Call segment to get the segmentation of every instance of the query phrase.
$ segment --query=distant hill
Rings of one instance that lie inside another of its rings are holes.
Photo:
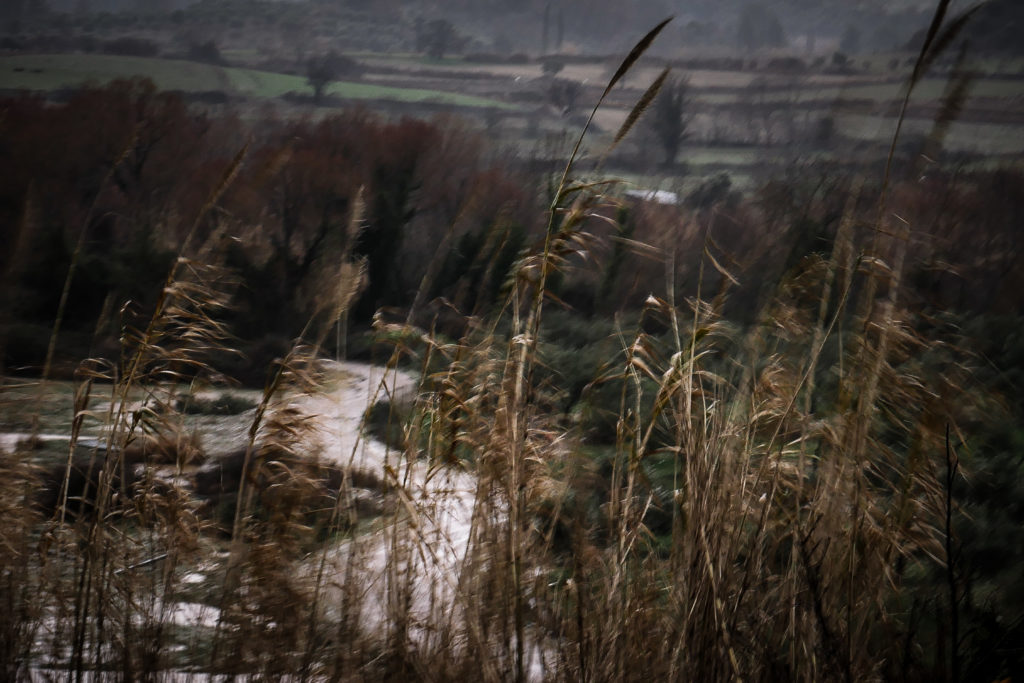
[[[339,51],[412,51],[417,20],[445,19],[472,42],[471,51],[505,54],[554,52],[615,53],[628,50],[642,33],[670,14],[677,18],[653,48],[654,53],[669,54],[688,48],[735,48],[741,46],[739,26],[752,5],[776,19],[789,49],[823,53],[835,49],[843,33],[857,33],[859,52],[887,51],[912,46],[929,21],[937,0],[601,0],[57,0],[0,0],[0,31],[19,36],[58,33],[79,24],[95,31],[106,27],[191,34],[206,31],[216,35],[219,43],[230,42],[227,35],[240,34],[266,46],[280,40],[323,50],[329,40]],[[967,34],[976,50],[1020,55],[1024,48],[1019,29],[1024,23],[1024,0],[996,0],[979,13]],[[968,0],[953,0],[954,12],[966,6]]]

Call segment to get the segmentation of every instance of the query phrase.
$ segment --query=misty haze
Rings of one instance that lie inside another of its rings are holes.
[[[0,0],[0,681],[184,681],[1011,681],[1024,676],[1024,3],[1017,0],[199,0]]]

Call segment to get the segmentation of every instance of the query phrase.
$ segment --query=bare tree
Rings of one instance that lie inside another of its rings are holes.
[[[449,52],[457,52],[461,50],[465,40],[459,33],[452,23],[443,19],[438,19],[425,23],[417,21],[417,50],[425,52],[430,57],[434,59],[441,59]]]
[[[362,69],[361,65],[352,59],[332,51],[327,53],[311,57],[306,63],[307,84],[314,90],[314,100],[316,104],[320,104],[326,90],[331,83],[343,77],[358,77]]]
[[[311,57],[307,62],[306,67],[307,83],[313,90],[315,103],[320,105],[326,88],[338,77],[335,62],[336,54],[332,53]]]

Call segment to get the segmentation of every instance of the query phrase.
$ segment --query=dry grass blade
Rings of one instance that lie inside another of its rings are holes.
[[[965,43],[959,52],[948,83],[942,99],[942,107],[935,121],[936,130],[942,138],[949,126],[962,112],[968,96],[970,87],[974,81],[974,74],[966,68],[967,45]]]
[[[909,106],[910,99],[916,85],[935,59],[951,43],[964,27],[972,15],[985,4],[987,0],[965,11],[943,30],[942,28],[951,0],[940,0],[917,58],[900,109],[885,166],[876,228],[881,227],[882,219],[887,201],[888,191],[896,149]]]
[[[925,59],[929,54],[931,46],[939,32],[945,19],[945,17],[951,4],[951,0],[939,0],[938,4],[928,29],[912,74],[911,81],[911,87],[915,84],[924,70],[923,67]]]
[[[941,0],[929,28],[911,76],[911,88],[922,78],[936,58],[952,43],[975,13],[990,1],[985,0],[969,8],[958,16],[944,28],[942,27],[944,19],[950,4],[950,0]]]
[[[710,245],[706,245],[704,251],[704,255],[710,262],[715,270],[725,277],[727,280],[735,286],[739,286],[740,282],[723,266],[719,262],[712,253]]]
[[[921,162],[926,163],[937,158],[942,147],[947,133],[952,123],[958,118],[964,107],[975,79],[975,74],[966,67],[967,44],[964,44],[958,54],[941,100],[941,107],[934,120],[932,129],[926,140]]]

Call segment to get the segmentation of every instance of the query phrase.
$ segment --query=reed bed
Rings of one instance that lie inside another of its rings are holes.
[[[330,415],[309,413],[301,397],[329,394],[334,376],[321,351],[365,282],[365,264],[344,256],[314,317],[288,355],[273,368],[237,461],[236,482],[211,506],[196,495],[205,452],[184,427],[180,389],[222,381],[211,362],[232,343],[217,315],[230,306],[231,277],[220,265],[217,234],[200,247],[187,242],[145,324],[126,324],[121,359],[84,361],[79,370],[68,458],[57,477],[34,464],[30,442],[1,455],[0,490],[0,653],[4,680],[217,680],[221,677],[260,680],[956,680],[968,672],[957,624],[964,589],[957,572],[954,487],[958,477],[964,353],[914,332],[903,297],[909,228],[888,218],[884,182],[875,219],[867,222],[852,200],[828,254],[808,257],[790,272],[749,329],[737,329],[722,314],[724,303],[739,284],[708,231],[698,261],[722,286],[677,302],[675,282],[650,295],[639,316],[617,320],[616,347],[583,391],[584,404],[611,414],[615,437],[598,450],[577,416],[556,409],[567,388],[542,354],[553,279],[592,250],[596,226],[614,214],[613,186],[579,173],[578,144],[553,194],[543,239],[519,259],[494,312],[461,318],[462,335],[453,337],[378,318],[377,333],[395,342],[385,372],[370,388],[365,409],[385,399],[394,437],[388,449],[360,435],[348,453],[331,452]],[[87,419],[105,424],[105,441],[82,458],[78,435]],[[664,23],[641,40],[605,89],[605,96],[656,37]],[[943,2],[914,76],[943,40]],[[614,139],[621,140],[657,94],[663,73]],[[399,366],[415,385],[406,401],[394,396]],[[385,500],[369,515],[355,498],[369,489]],[[233,178],[243,150],[203,209],[204,216]],[[100,386],[111,388],[100,415],[92,392]],[[925,373],[918,360],[929,353],[945,360]],[[370,469],[356,457],[369,447],[379,454]],[[359,230],[359,201],[354,202],[351,231]]]

